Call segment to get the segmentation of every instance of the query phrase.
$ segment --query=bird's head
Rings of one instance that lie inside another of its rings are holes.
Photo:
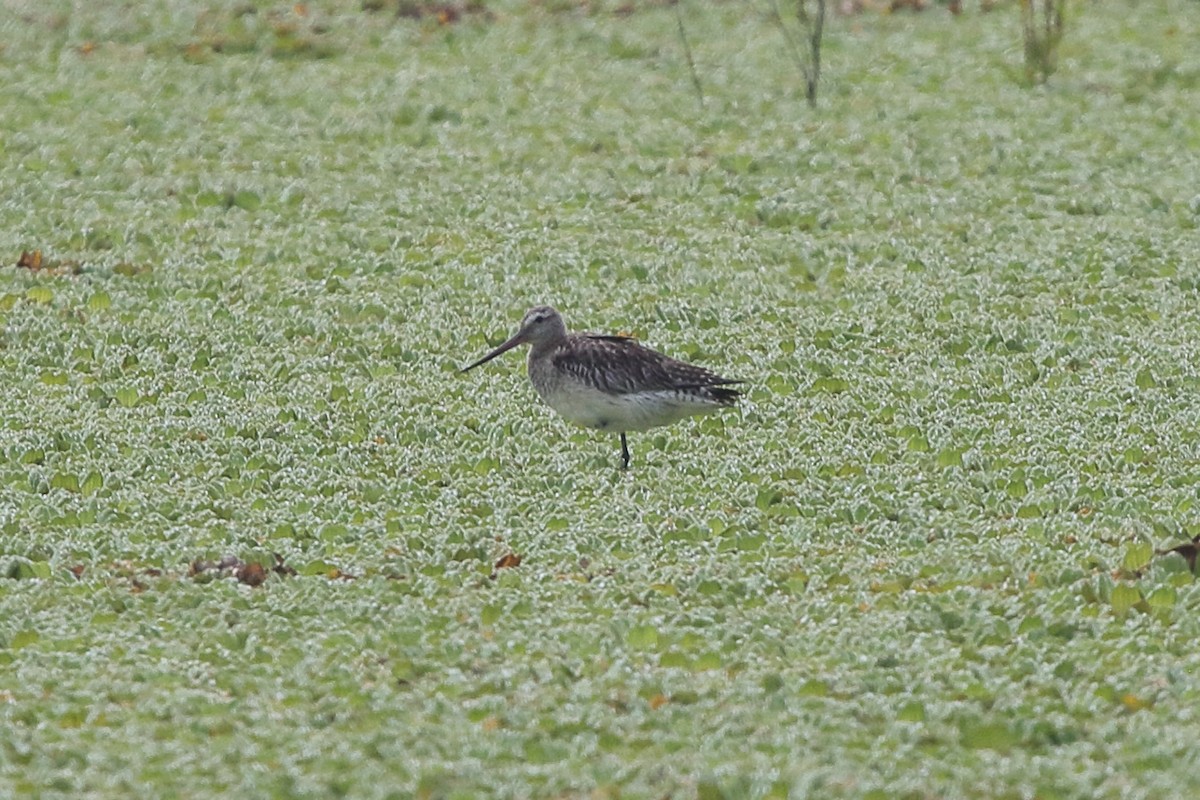
[[[516,334],[485,356],[460,371],[465,372],[483,364],[508,351],[522,344],[531,344],[535,346],[564,338],[567,332],[564,320],[557,310],[550,306],[543,305],[533,307],[526,313]]]

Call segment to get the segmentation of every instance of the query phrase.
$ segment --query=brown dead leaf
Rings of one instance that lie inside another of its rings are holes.
[[[23,250],[16,265],[19,268],[25,268],[34,271],[42,270],[43,258],[41,250],[36,249],[31,251],[27,251]]]
[[[489,575],[489,579],[494,580],[498,577],[498,571],[502,569],[514,568],[520,565],[523,556],[510,552],[501,557],[495,564],[493,572]]]
[[[187,44],[183,50],[183,55],[186,60],[192,63],[200,63],[208,60],[211,49],[208,45],[195,42]]]
[[[69,570],[77,579],[82,577],[85,570],[85,566],[81,564],[77,564],[70,567]]]
[[[238,582],[254,587],[262,585],[267,580],[267,572],[261,564],[253,563],[243,563],[237,569],[235,574]]]
[[[44,272],[55,275],[78,275],[82,270],[80,263],[72,260],[53,260],[45,258],[40,248],[31,250],[23,250],[16,264],[17,267],[27,269],[33,272]]]
[[[1131,712],[1135,712],[1151,708],[1154,704],[1154,700],[1140,697],[1132,693],[1127,693],[1121,696],[1120,701],[1127,711]]]
[[[494,568],[497,570],[516,567],[520,565],[523,557],[519,554],[509,553],[499,559],[496,563]]]
[[[657,693],[648,700],[651,710],[656,710],[669,703],[669,698],[661,693]]]

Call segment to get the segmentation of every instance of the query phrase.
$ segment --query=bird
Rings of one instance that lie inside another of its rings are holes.
[[[728,379],[702,367],[676,360],[640,344],[632,336],[569,332],[561,314],[552,306],[540,305],[527,310],[516,334],[487,354],[459,371],[465,373],[520,345],[530,344],[527,365],[529,378],[539,397],[566,420],[581,426],[620,434],[622,470],[628,470],[631,459],[626,433],[674,423],[689,416],[709,413],[736,405],[741,392],[731,387],[744,383],[740,380]]]

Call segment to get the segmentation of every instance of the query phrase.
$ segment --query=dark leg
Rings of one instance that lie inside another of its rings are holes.
[[[626,434],[625,432],[621,432],[620,437],[622,449],[622,458],[623,460],[622,469],[628,469],[631,458],[627,443]]]

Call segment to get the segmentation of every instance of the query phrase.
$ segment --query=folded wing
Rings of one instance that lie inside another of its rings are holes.
[[[728,387],[742,382],[725,378],[704,368],[673,359],[646,347],[629,337],[588,334],[577,334],[551,357],[555,367],[593,385],[599,390],[614,394],[630,394],[643,392],[703,390],[719,403],[733,403],[739,395],[738,391]]]

